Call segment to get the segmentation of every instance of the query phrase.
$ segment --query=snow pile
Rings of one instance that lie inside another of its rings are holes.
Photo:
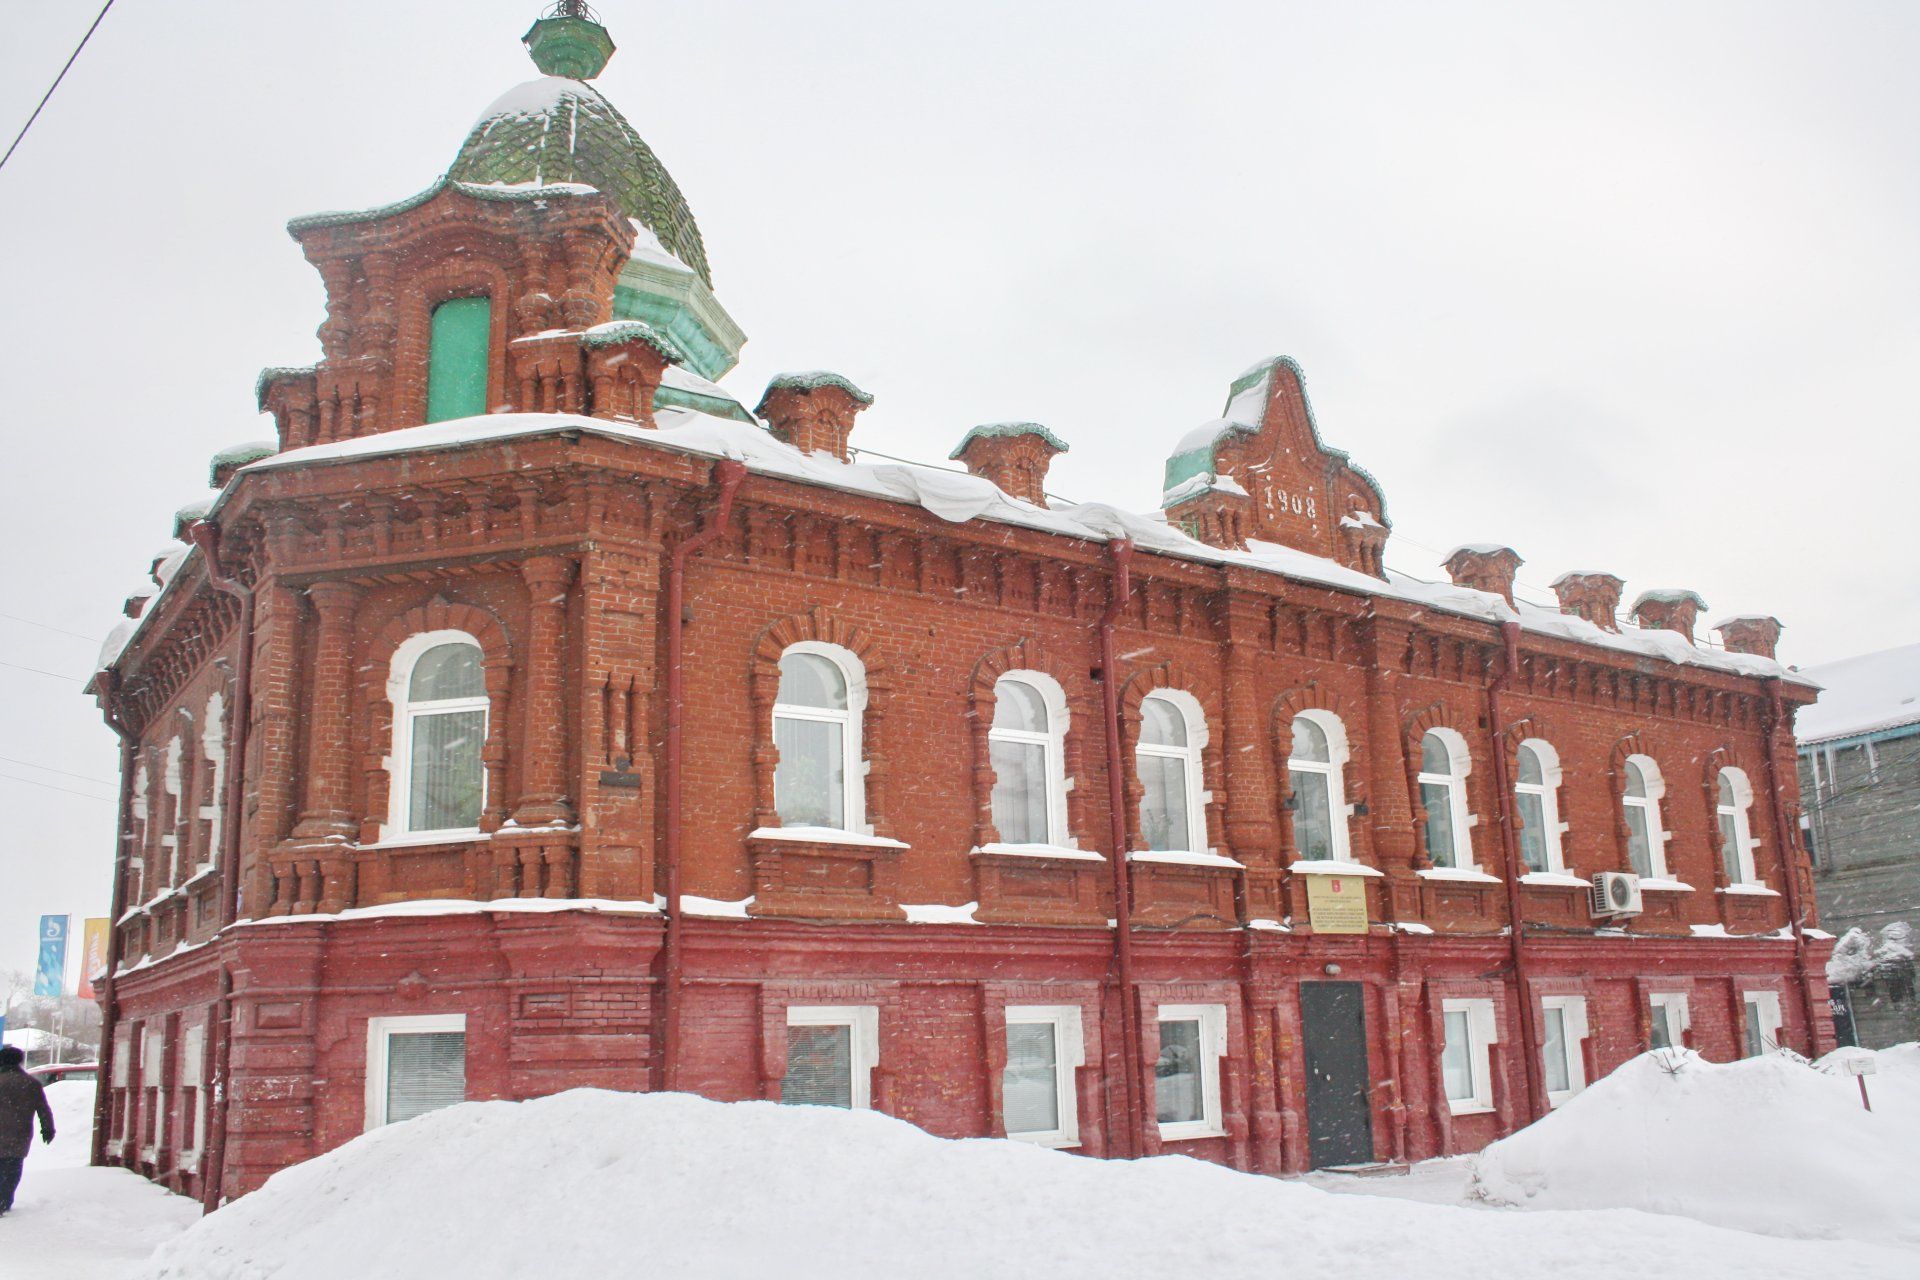
[[[1920,1059],[1907,1048],[1876,1056],[1883,1066],[1869,1081],[1874,1111],[1863,1109],[1855,1079],[1779,1053],[1718,1065],[1686,1050],[1650,1052],[1628,1062],[1541,1121],[1485,1149],[1473,1161],[1473,1193],[1494,1204],[1567,1209],[1633,1208],[1694,1218],[1737,1229],[1779,1236],[1920,1244],[1920,1185],[1912,1176],[1913,1151],[1920,1149]]]
[[[1877,939],[1860,927],[1849,928],[1837,943],[1826,966],[1827,980],[1831,986],[1855,986],[1882,977],[1893,979],[1913,967],[1915,959],[1915,942],[1912,926],[1904,922],[1896,921],[1882,926]]]
[[[1634,1212],[1512,1214],[1335,1194],[1175,1156],[1128,1163],[1091,1160],[1004,1140],[943,1140],[880,1114],[755,1102],[722,1104],[687,1095],[578,1090],[533,1101],[468,1103],[364,1135],[331,1153],[283,1172],[164,1246],[138,1275],[149,1280],[457,1276],[464,1280],[612,1275],[920,1280],[1012,1276],[1258,1275],[1276,1268],[1362,1280],[1532,1274],[1549,1265],[1558,1280],[1617,1280],[1620,1252],[1591,1246],[1608,1236],[1632,1239],[1634,1253],[1694,1277],[1910,1277],[1912,1256],[1870,1245],[1787,1243]]]

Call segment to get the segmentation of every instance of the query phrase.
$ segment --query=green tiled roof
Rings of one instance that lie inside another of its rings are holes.
[[[587,184],[606,194],[629,216],[649,227],[667,250],[711,285],[711,274],[700,232],[683,194],[656,155],[615,107],[584,81],[549,75],[504,94],[471,130],[448,172],[452,180],[476,184]]]
[[[1062,453],[1069,451],[1069,445],[1043,425],[1031,422],[1000,422],[979,425],[970,429],[949,455],[950,461],[959,459],[969,443],[978,438],[999,438],[1023,435],[1035,435],[1055,450]]]
[[[862,406],[870,406],[875,398],[843,376],[829,371],[817,370],[813,371],[780,373],[771,378],[755,413],[764,410],[767,397],[777,390],[796,390],[811,391],[834,386],[846,393]]]

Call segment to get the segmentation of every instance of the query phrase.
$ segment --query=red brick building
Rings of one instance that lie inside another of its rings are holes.
[[[1814,693],[1774,662],[1771,619],[1724,622],[1724,649],[1696,643],[1697,596],[1650,591],[1619,625],[1619,578],[1564,574],[1556,610],[1514,599],[1514,551],[1463,546],[1438,585],[1383,570],[1389,521],[1378,483],[1322,440],[1296,365],[1271,359],[1233,382],[1225,412],[1173,448],[1163,514],[1048,500],[1047,462],[1067,445],[1034,423],[976,427],[954,452],[967,471],[860,461],[850,433],[870,396],[830,372],[778,377],[751,410],[718,385],[744,338],[719,304],[689,207],[654,155],[590,85],[613,45],[579,5],[562,4],[527,37],[544,77],[503,97],[433,188],[384,209],[298,219],[289,228],[329,291],[319,362],[261,376],[278,439],[215,458],[213,499],[180,513],[180,539],[110,645],[94,690],[123,743],[125,785],[99,1155],[213,1201],[380,1124],[461,1098],[517,1098],[583,1085],[872,1106],[946,1135],[1006,1134],[1104,1156],[1177,1151],[1265,1172],[1473,1150],[1651,1045],[1685,1042],[1723,1059],[1778,1044],[1815,1054],[1832,1039],[1799,827],[1790,719]]]

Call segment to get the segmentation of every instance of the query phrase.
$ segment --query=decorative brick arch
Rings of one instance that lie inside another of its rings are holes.
[[[1209,849],[1223,849],[1222,801],[1225,794],[1222,771],[1221,743],[1224,725],[1217,699],[1202,695],[1200,685],[1178,660],[1167,660],[1134,672],[1121,687],[1119,701],[1127,827],[1129,850],[1142,848],[1144,840],[1138,819],[1144,788],[1133,765],[1141,729],[1141,705],[1148,696],[1160,690],[1182,691],[1199,702],[1207,731],[1207,742],[1201,751],[1202,785],[1208,796],[1204,806],[1206,839]]]
[[[1292,793],[1290,767],[1293,722],[1302,711],[1319,710],[1338,718],[1346,736],[1347,757],[1342,770],[1342,800],[1351,807],[1366,802],[1364,783],[1367,745],[1364,734],[1363,718],[1351,714],[1348,703],[1336,690],[1328,689],[1316,680],[1280,693],[1272,706],[1270,739],[1274,771],[1274,810],[1283,863],[1295,856],[1290,808]],[[1362,851],[1370,854],[1370,830],[1364,822],[1357,830],[1349,827],[1349,848],[1357,858]]]
[[[1403,717],[1402,728],[1406,781],[1416,841],[1415,867],[1425,870],[1433,865],[1426,845],[1427,815],[1418,778],[1425,734],[1434,729],[1447,729],[1458,735],[1466,744],[1468,760],[1468,776],[1463,781],[1469,820],[1477,825],[1481,805],[1477,804],[1477,772],[1472,768],[1474,740],[1478,725],[1461,714],[1448,702],[1436,701]]]
[[[436,596],[393,617],[373,635],[362,670],[361,704],[367,707],[364,767],[366,797],[361,818],[361,842],[376,842],[389,814],[391,778],[386,764],[393,738],[394,711],[387,685],[394,654],[412,636],[435,631],[459,631],[472,637],[481,648],[483,670],[489,702],[488,729],[482,755],[486,778],[486,805],[480,821],[482,831],[495,831],[506,817],[505,776],[513,653],[509,633],[497,616],[485,608]]]
[[[1061,745],[1063,774],[1066,781],[1067,839],[1070,844],[1091,830],[1092,817],[1087,811],[1089,789],[1081,784],[1084,760],[1083,743],[1088,726],[1097,722],[1092,699],[1074,692],[1073,666],[1060,660],[1037,639],[1023,638],[1015,644],[980,657],[969,677],[967,713],[973,749],[974,847],[998,842],[1001,836],[992,821],[991,794],[995,778],[990,756],[989,734],[995,717],[997,684],[1001,677],[1012,671],[1032,671],[1048,676],[1059,686],[1066,699],[1068,721]]]
[[[795,643],[809,641],[833,645],[852,653],[862,665],[867,698],[861,726],[861,751],[865,768],[865,821],[876,836],[892,837],[886,785],[887,769],[884,734],[891,689],[891,673],[878,645],[863,629],[840,620],[822,606],[815,606],[769,623],[757,638],[750,662],[750,691],[754,720],[752,757],[755,797],[755,827],[779,827],[774,785],[778,755],[773,736],[773,712],[779,688],[781,656]]]
[[[1665,866],[1669,878],[1673,878],[1674,869],[1668,861],[1664,846],[1673,831],[1669,816],[1669,803],[1673,790],[1673,779],[1654,753],[1641,732],[1636,729],[1617,740],[1609,753],[1609,778],[1613,804],[1613,816],[1619,870],[1633,871],[1629,848],[1629,834],[1625,818],[1625,766],[1629,757],[1638,755],[1653,760],[1660,771],[1661,793],[1657,805],[1661,829],[1662,847],[1659,851],[1661,863]]]

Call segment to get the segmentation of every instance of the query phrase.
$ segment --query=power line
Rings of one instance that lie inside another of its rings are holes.
[[[60,71],[4,154],[0,156],[0,168],[3,168],[38,117],[112,6],[114,0],[107,1]]]
[[[117,786],[117,781],[105,779],[58,769],[25,760],[0,756],[0,762],[21,766],[80,780],[100,783],[104,785]]]
[[[35,667],[0,660],[0,666],[48,676],[76,683],[87,683],[80,678]]]
[[[113,798],[57,786],[32,779],[4,773],[0,773],[0,780],[9,780],[53,791],[95,800],[105,803],[117,803]]]
[[[0,612],[0,619],[11,621],[39,628],[50,632],[88,641],[96,644],[100,643],[99,638],[16,615]]]

